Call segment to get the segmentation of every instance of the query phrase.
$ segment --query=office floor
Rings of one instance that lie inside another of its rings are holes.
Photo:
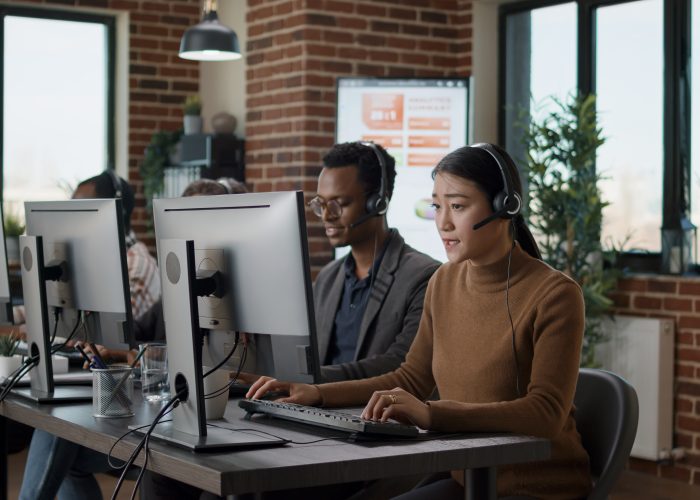
[[[13,500],[18,498],[27,452],[26,448],[24,451],[9,456],[8,471],[8,499]],[[102,492],[103,498],[110,499],[118,478],[104,474],[98,474],[97,476]],[[134,485],[134,481],[125,481],[116,500],[129,500]]]
[[[658,478],[635,472],[625,471],[621,477],[609,500],[695,500],[700,498],[700,486],[693,486],[671,480]],[[10,455],[8,467],[8,499],[17,499],[22,477],[26,455],[26,451]],[[98,479],[104,498],[110,498],[117,479],[109,475],[99,474]],[[118,500],[129,500],[134,483],[134,481],[126,481],[118,496]]]

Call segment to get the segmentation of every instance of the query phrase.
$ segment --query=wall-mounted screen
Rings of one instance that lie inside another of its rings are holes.
[[[468,143],[469,85],[468,79],[339,78],[337,86],[336,142],[372,141],[383,146],[396,160],[397,176],[393,195],[388,213],[389,227],[397,227],[409,245],[442,261],[446,260],[444,249],[435,227],[431,196],[433,183],[430,174],[437,162],[449,152]],[[344,248],[336,252],[336,258],[350,249]]]

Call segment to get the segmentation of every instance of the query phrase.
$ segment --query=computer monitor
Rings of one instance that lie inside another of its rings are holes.
[[[0,234],[2,237],[2,245],[0,245],[0,324],[13,324],[13,319],[11,297],[9,281],[9,276],[7,258],[7,253],[4,229],[4,215],[0,206]]]
[[[264,357],[268,371],[261,373],[289,380],[312,382],[320,378],[316,340],[312,288],[308,260],[308,249],[302,192],[274,192],[154,200],[154,219],[162,281],[164,314],[169,352],[169,372],[172,391],[177,392],[186,386],[189,394],[173,412],[173,421],[159,425],[153,435],[195,450],[264,443],[260,436],[232,432],[206,426],[202,385],[202,345],[201,328],[255,333],[262,341],[257,342],[259,357]]]
[[[23,291],[27,320],[27,340],[29,355],[38,357],[38,364],[32,371],[31,388],[14,390],[19,394],[40,402],[90,400],[92,396],[91,387],[54,387],[50,343],[54,330],[60,335],[67,337],[75,330],[80,312],[84,314],[85,322],[79,337],[111,348],[122,349],[133,345],[132,317],[121,202],[117,199],[96,199],[47,202],[25,202],[27,236],[20,237],[20,251]]]

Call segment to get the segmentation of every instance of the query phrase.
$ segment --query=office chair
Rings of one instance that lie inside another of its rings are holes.
[[[639,411],[637,395],[633,387],[616,374],[603,370],[580,368],[574,403],[576,407],[575,418],[578,431],[581,436],[583,445],[590,457],[591,473],[594,481],[594,485],[588,499],[593,500],[607,499],[609,494],[623,469],[628,458],[636,435]]]

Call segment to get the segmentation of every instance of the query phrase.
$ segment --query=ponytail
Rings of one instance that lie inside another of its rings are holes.
[[[527,225],[527,224],[522,214],[518,214],[513,220],[514,240],[518,242],[523,250],[533,257],[539,260],[543,260],[535,239]]]

